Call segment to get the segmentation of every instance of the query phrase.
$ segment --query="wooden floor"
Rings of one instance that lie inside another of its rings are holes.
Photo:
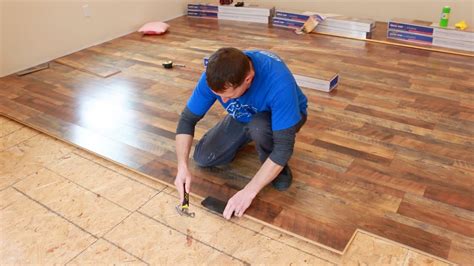
[[[354,264],[389,265],[429,265],[448,266],[447,262],[394,242],[363,232],[357,232],[346,253],[341,256],[246,218],[235,219],[229,223],[201,207],[196,197],[191,199],[193,211],[197,213],[194,219],[181,217],[172,207],[178,197],[174,189],[33,130],[0,116],[0,261],[4,264],[92,264],[125,264],[144,265],[151,264],[236,265],[262,264],[273,265],[291,264],[328,265]]]
[[[472,260],[474,241],[473,161],[474,89],[473,62],[472,58],[318,35],[298,36],[289,31],[248,23],[219,22],[210,20],[190,19],[182,17],[171,21],[171,32],[161,37],[143,37],[138,34],[132,34],[77,53],[52,64],[50,69],[21,77],[10,76],[0,79],[0,113],[167,183],[172,183],[175,173],[174,132],[179,115],[203,68],[201,59],[221,46],[233,46],[243,49],[266,49],[276,52],[294,69],[309,69],[340,72],[341,84],[333,94],[304,90],[309,99],[309,119],[298,136],[294,155],[290,163],[296,180],[289,191],[282,193],[269,188],[262,192],[248,211],[249,216],[340,252],[344,251],[357,228],[455,262],[466,263]],[[195,179],[193,190],[199,197],[211,195],[226,199],[243,186],[260,166],[251,145],[225,170],[203,170],[194,167]],[[216,105],[196,129],[197,140],[223,116],[223,110]],[[163,60],[185,63],[187,67],[165,70],[160,66]],[[120,73],[104,78],[118,69]]]

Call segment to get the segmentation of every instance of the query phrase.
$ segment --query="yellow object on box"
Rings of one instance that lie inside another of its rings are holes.
[[[461,21],[455,24],[455,28],[457,29],[464,30],[468,28],[468,24],[463,20],[464,21]]]

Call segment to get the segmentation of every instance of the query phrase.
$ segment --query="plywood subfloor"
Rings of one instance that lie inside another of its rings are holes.
[[[11,76],[0,79],[0,112],[10,117],[171,185],[175,175],[174,132],[179,115],[198,78],[203,70],[202,59],[221,46],[233,46],[243,49],[264,49],[277,52],[289,65],[340,72],[341,83],[336,91],[330,94],[305,89],[309,102],[309,120],[298,136],[294,155],[290,163],[296,180],[290,190],[282,193],[269,188],[262,191],[247,213],[251,217],[338,252],[342,253],[357,229],[376,234],[437,256],[459,262],[471,259],[474,236],[472,186],[474,167],[472,152],[474,109],[472,102],[474,83],[472,72],[474,63],[470,58],[319,35],[297,36],[285,30],[268,28],[259,24],[222,22],[181,17],[170,22],[172,30],[164,36],[146,37],[133,34],[81,51],[81,57],[102,60],[101,65],[120,68],[121,72],[108,78],[102,78],[54,62],[49,69],[21,77]],[[253,148],[249,145],[227,169],[210,170],[194,168],[195,177],[193,192],[200,197],[211,195],[226,199],[243,186],[259,168]],[[196,129],[197,140],[223,116],[223,110],[216,105]],[[185,63],[187,67],[165,70],[160,66],[163,60]]]
[[[232,222],[226,222],[200,207],[196,198],[191,199],[193,209],[197,214],[195,219],[189,219],[178,215],[174,209],[177,197],[172,189],[107,161],[46,136],[0,116],[0,160],[2,167],[0,171],[3,182],[0,191],[0,262],[11,264],[132,264],[136,265],[159,264],[287,264],[332,265],[340,264],[449,265],[447,262],[401,245],[364,232],[357,232],[346,254],[341,256],[245,218],[237,219]],[[21,169],[34,170],[19,176],[16,172]]]

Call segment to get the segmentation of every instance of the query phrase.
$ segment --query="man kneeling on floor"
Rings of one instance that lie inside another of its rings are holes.
[[[252,141],[255,142],[257,152],[262,165],[250,182],[229,200],[223,214],[226,219],[230,219],[233,213],[238,217],[242,216],[260,190],[271,182],[274,188],[281,191],[288,189],[292,181],[292,175],[287,163],[293,152],[296,134],[306,121],[307,111],[307,99],[298,86],[292,74],[284,63],[277,55],[264,51],[243,51],[233,48],[221,48],[210,57],[207,67],[187,103],[178,123],[176,139],[176,148],[178,167],[177,175],[174,183],[182,200],[184,196],[183,188],[190,192],[192,177],[188,167],[188,159],[191,147],[196,123],[202,118],[217,99],[228,113],[226,117],[206,133],[196,145],[193,158],[198,166],[205,167],[216,166],[228,164],[233,160],[240,148]]]

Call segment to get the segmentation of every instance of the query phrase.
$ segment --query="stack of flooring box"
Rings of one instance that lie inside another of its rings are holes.
[[[256,6],[248,6],[238,7],[231,5],[220,5],[218,8],[218,19],[227,20],[231,20],[248,22],[252,22],[269,24],[271,19],[274,14],[274,7],[268,8]]]
[[[195,3],[191,3],[187,5],[187,16],[189,17],[206,18],[217,19],[218,17],[218,5],[208,4]]]
[[[371,38],[371,34],[375,27],[375,21],[368,19],[361,19],[338,15],[330,14],[319,14],[326,17],[326,19],[318,24],[314,31],[315,32],[339,36],[346,37],[364,39]],[[277,10],[272,21],[273,26],[293,29],[300,28],[309,17],[311,15],[316,14],[313,12],[301,12]]]
[[[474,52],[474,31],[470,30],[461,31],[453,28],[442,28],[431,22],[402,19],[393,19],[388,22],[387,38],[392,39],[422,44],[431,45],[462,50]]]
[[[272,20],[272,25],[275,27],[280,27],[292,29],[298,29],[302,27],[304,23],[308,20],[309,16],[309,15],[302,14],[305,12],[288,11],[276,10],[274,18]]]
[[[318,70],[311,68],[300,68],[293,66],[289,66],[297,83],[299,87],[305,88],[327,92],[329,92],[336,88],[339,83],[339,76],[337,73],[329,71]]]
[[[327,92],[329,92],[336,88],[339,83],[339,76],[337,73],[329,71],[315,70],[311,68],[290,67],[291,70],[298,86],[305,88],[317,90]],[[209,61],[209,57],[203,57],[203,65],[206,67]]]
[[[307,88],[327,92],[329,92],[336,88],[339,82],[339,75],[336,73],[318,73],[318,75],[308,76],[301,75],[295,74],[293,75],[299,87]]]

